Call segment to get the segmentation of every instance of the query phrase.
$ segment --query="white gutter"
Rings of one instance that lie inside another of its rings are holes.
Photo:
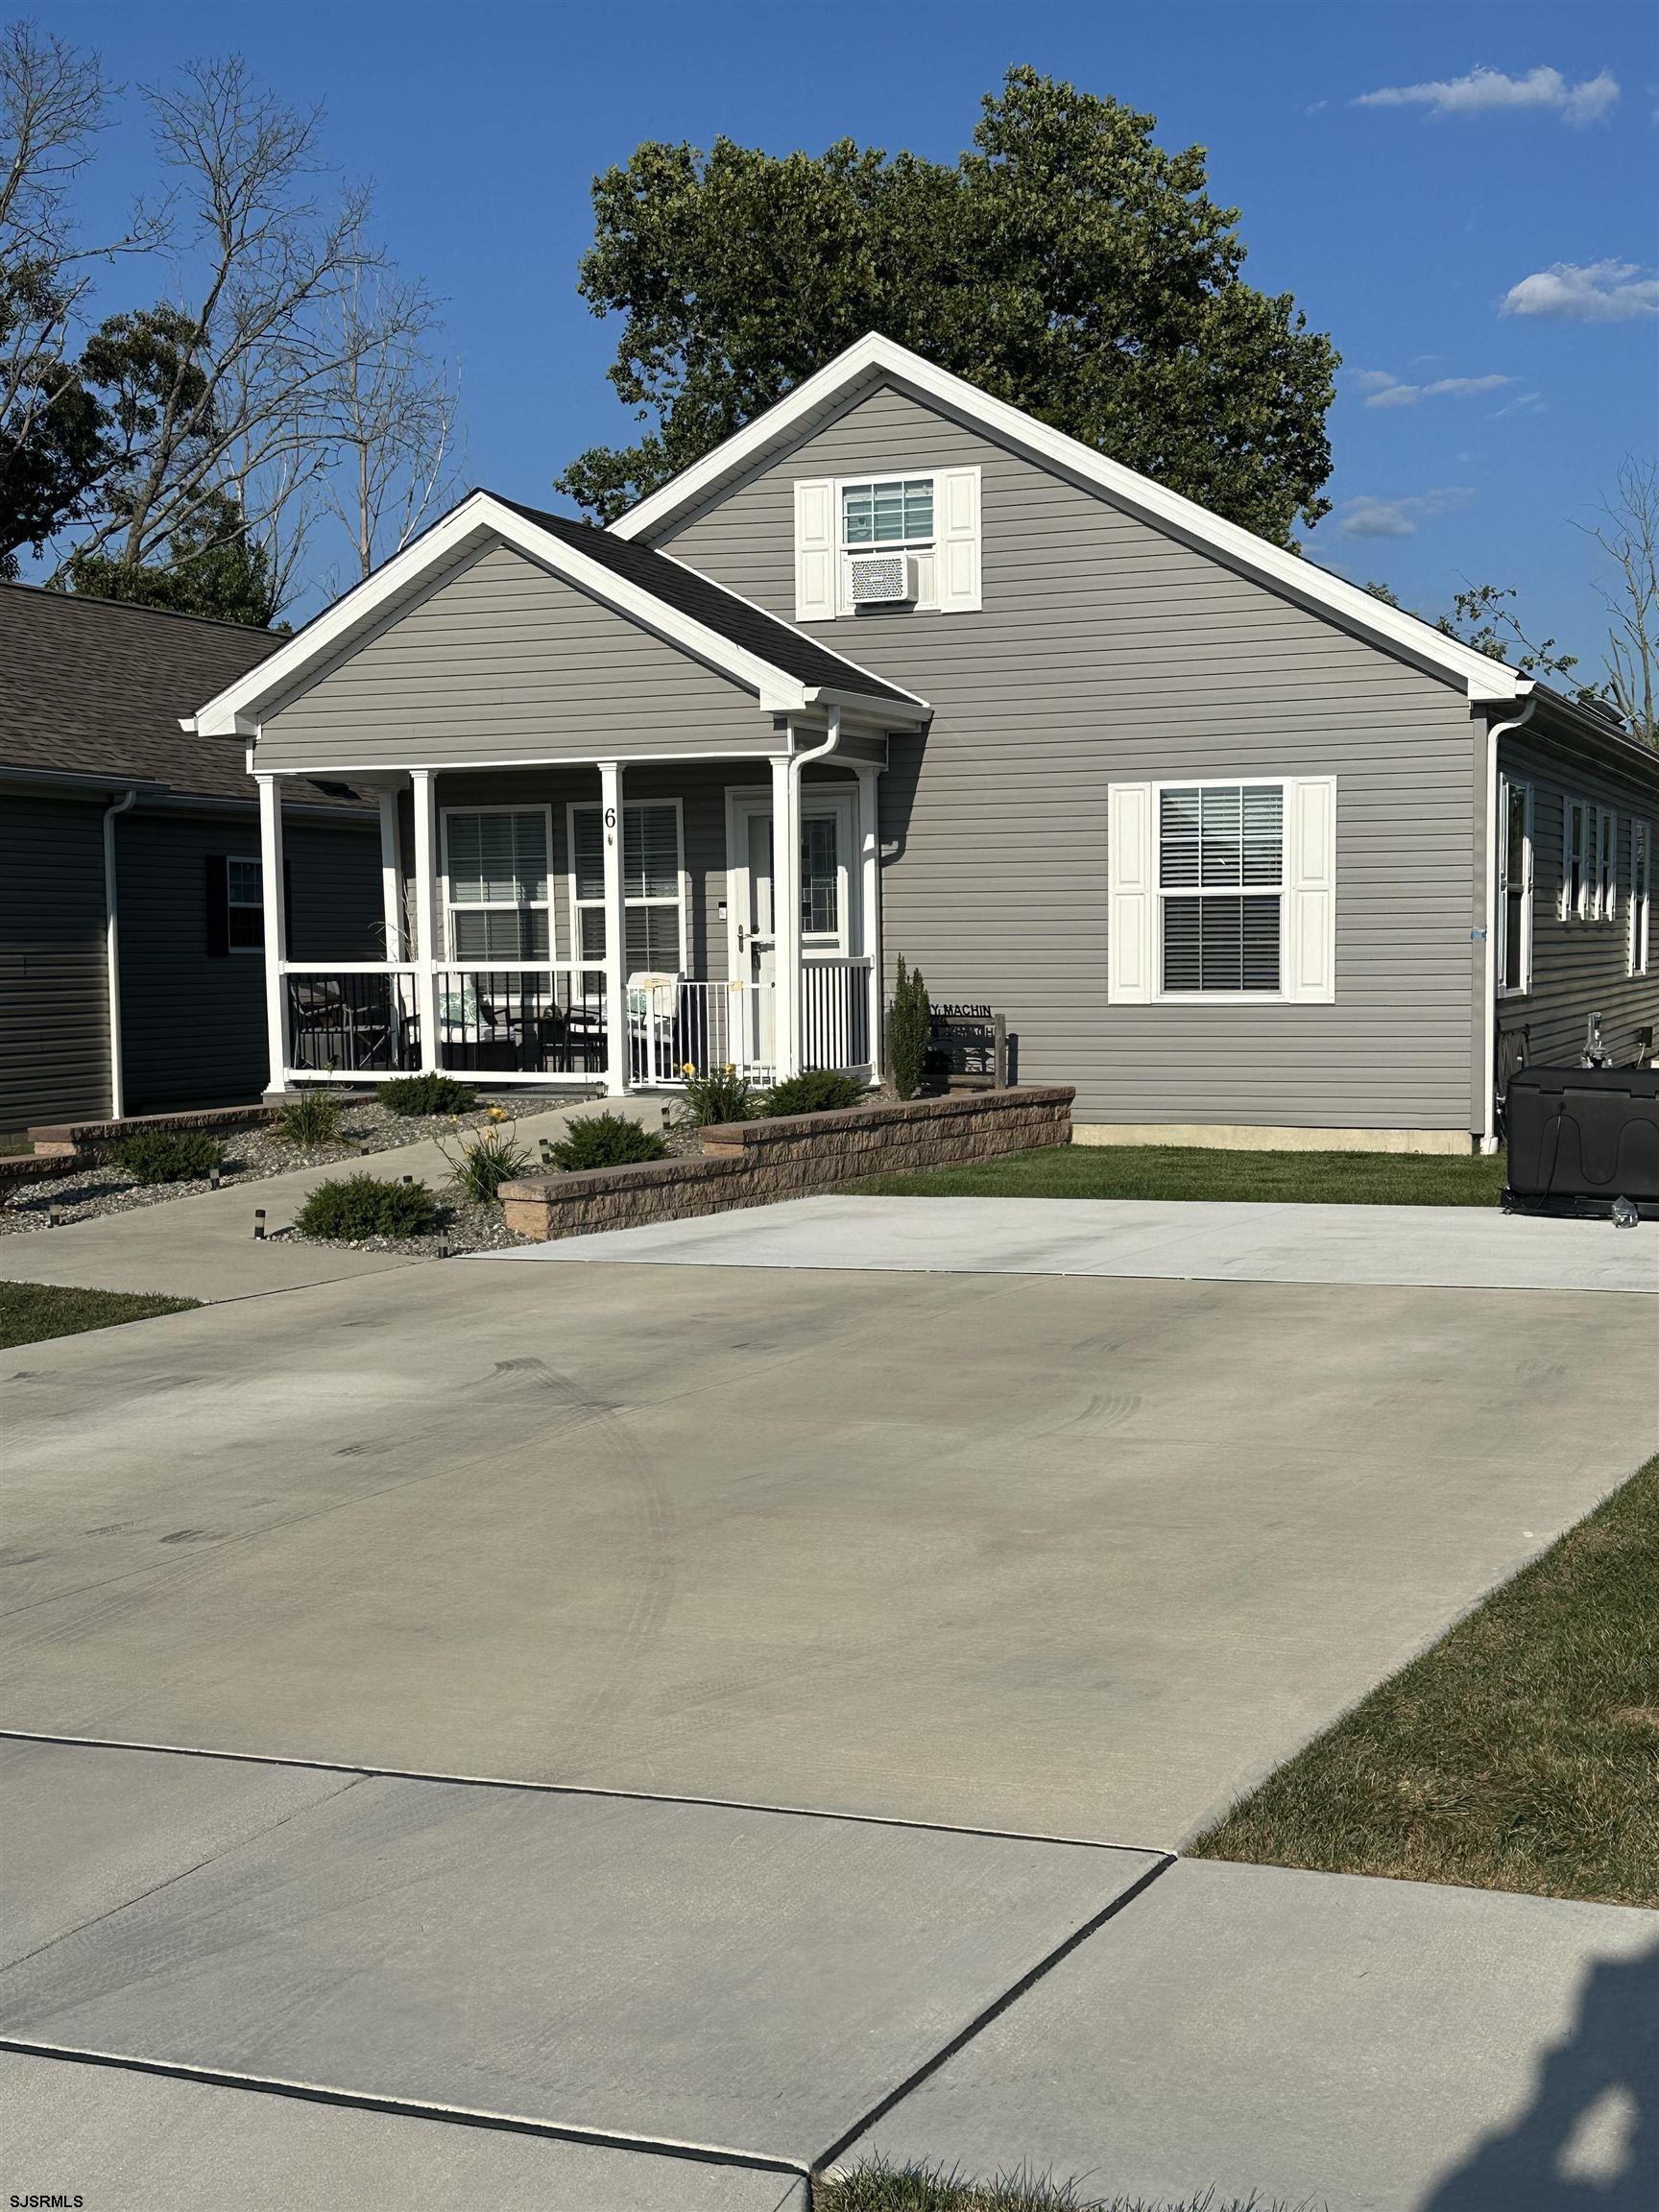
[[[1497,1151],[1497,960],[1501,918],[1498,913],[1498,854],[1501,830],[1500,806],[1499,741],[1530,721],[1536,703],[1536,694],[1527,695],[1517,715],[1488,726],[1486,733],[1486,812],[1483,1045],[1485,1065],[1483,1130],[1480,1142],[1481,1154],[1491,1155]]]
[[[106,924],[107,988],[108,1015],[110,1087],[110,1118],[121,1119],[125,1112],[120,998],[118,897],[115,853],[115,818],[132,807],[139,793],[130,787],[104,811],[103,828]]]

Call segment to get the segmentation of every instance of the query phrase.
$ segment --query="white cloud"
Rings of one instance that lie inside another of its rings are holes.
[[[1421,523],[1462,506],[1474,495],[1472,487],[1464,486],[1437,487],[1420,494],[1388,499],[1363,494],[1345,501],[1336,517],[1339,532],[1344,537],[1404,538],[1415,535]]]
[[[1499,311],[1506,316],[1590,321],[1621,321],[1659,312],[1659,279],[1646,274],[1637,264],[1608,259],[1586,265],[1559,263],[1525,277],[1506,294]]]
[[[1477,376],[1446,376],[1419,384],[1404,381],[1383,371],[1359,371],[1356,380],[1366,395],[1363,404],[1368,408],[1400,408],[1415,405],[1423,398],[1478,397],[1494,392],[1515,381],[1506,374],[1492,373]]]
[[[1504,405],[1492,411],[1492,420],[1501,420],[1510,417],[1526,417],[1547,411],[1547,404],[1541,393],[1535,391],[1521,394]]]
[[[1515,110],[1538,110],[1556,113],[1566,124],[1582,125],[1602,119],[1620,98],[1620,84],[1605,67],[1595,77],[1573,84],[1552,67],[1536,67],[1523,77],[1512,77],[1488,66],[1479,66],[1458,79],[1380,88],[1358,97],[1354,105],[1380,107],[1421,107],[1435,118]]]

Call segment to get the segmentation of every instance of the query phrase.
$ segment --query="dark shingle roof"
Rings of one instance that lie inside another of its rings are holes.
[[[803,683],[915,706],[912,696],[825,648],[787,622],[767,613],[690,567],[644,544],[619,538],[591,524],[532,508],[494,492],[488,495],[672,607]]]
[[[288,640],[243,626],[19,585],[0,585],[0,766],[102,779],[161,783],[181,794],[251,802],[257,796],[241,739],[186,734],[179,723]],[[344,784],[321,787],[296,781],[284,794],[301,803],[361,805]]]

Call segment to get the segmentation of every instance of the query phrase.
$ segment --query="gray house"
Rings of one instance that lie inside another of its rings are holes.
[[[1498,1085],[1513,1062],[1575,1055],[1592,1013],[1615,1061],[1645,1056],[1659,1012],[1649,925],[1659,760],[1612,724],[878,337],[868,337],[606,532],[477,492],[294,639],[216,693],[195,719],[203,736],[245,741],[261,794],[272,1085],[350,1079],[418,1066],[493,1070],[530,1085],[661,1085],[686,1063],[878,1070],[883,993],[899,954],[923,968],[933,997],[1004,1016],[1022,1080],[1075,1083],[1079,1134],[1100,1141],[1152,1138],[1450,1150],[1494,1142]],[[322,778],[379,792],[387,947],[373,962],[317,961],[276,898],[302,791]]]
[[[204,693],[243,678],[283,642],[267,632],[11,584],[0,588],[0,1127],[215,1105],[259,1097],[269,1074],[265,1015],[265,901],[255,789],[239,744],[180,728]],[[341,783],[295,781],[285,886],[295,949],[317,958],[383,956],[381,860],[373,808]]]

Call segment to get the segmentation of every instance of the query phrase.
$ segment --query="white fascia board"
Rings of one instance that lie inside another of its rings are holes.
[[[210,735],[252,734],[262,706],[346,641],[426,574],[452,561],[473,541],[494,536],[517,548],[544,567],[669,640],[757,693],[759,708],[767,711],[800,711],[806,702],[806,688],[799,680],[625,579],[484,493],[472,493],[436,525],[311,622],[287,644],[200,709],[194,719],[198,733]]]
[[[644,538],[709,495],[725,478],[787,435],[792,427],[873,373],[890,376],[913,387],[999,439],[1093,484],[1142,518],[1192,542],[1289,595],[1438,668],[1462,683],[1471,701],[1504,702],[1527,695],[1531,684],[1512,670],[1294,554],[1289,553],[954,375],[878,333],[869,333],[712,451],[611,525],[613,533],[631,540]]]

